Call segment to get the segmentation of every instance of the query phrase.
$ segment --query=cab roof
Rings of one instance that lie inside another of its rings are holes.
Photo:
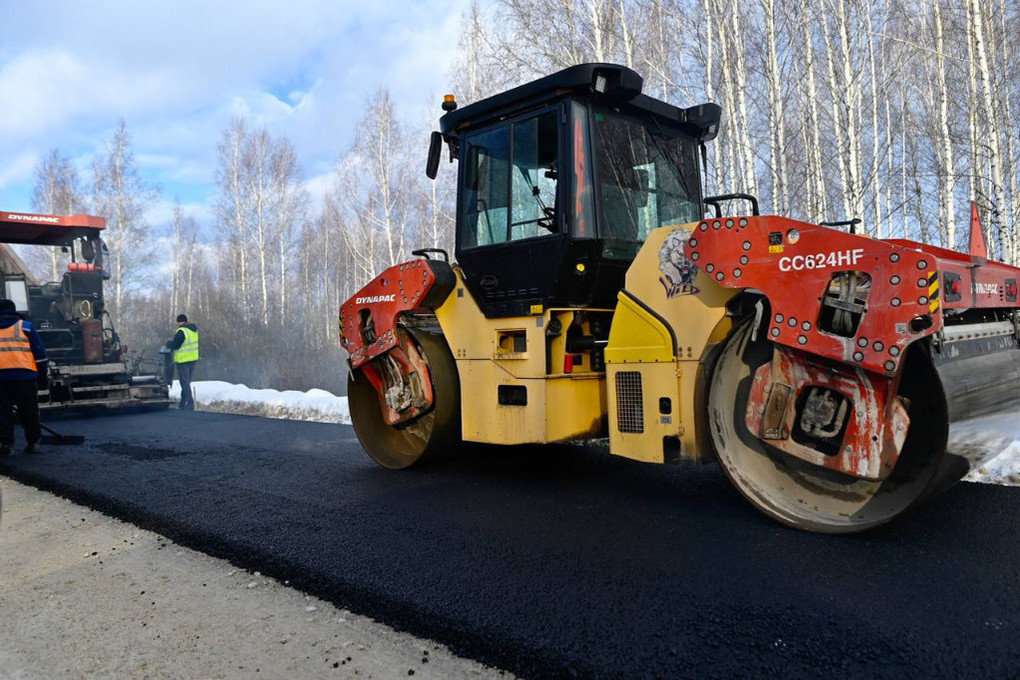
[[[489,122],[494,119],[511,115],[530,109],[572,93],[582,95],[595,101],[602,100],[612,105],[641,111],[661,117],[664,121],[692,129],[688,130],[703,142],[714,138],[718,127],[720,108],[715,104],[702,104],[685,110],[641,94],[644,79],[638,73],[624,66],[607,63],[587,63],[574,66],[449,112],[440,118],[440,129],[445,136]]]

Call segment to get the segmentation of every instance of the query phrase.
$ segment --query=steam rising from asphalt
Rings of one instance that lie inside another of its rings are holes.
[[[971,464],[971,472],[963,479],[970,481],[1020,486],[1020,410],[976,418],[953,424],[950,428],[948,452],[966,458]]]

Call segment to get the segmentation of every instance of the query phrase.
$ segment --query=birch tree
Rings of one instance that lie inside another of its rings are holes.
[[[264,128],[251,135],[247,140],[244,148],[244,165],[248,196],[251,204],[250,234],[242,247],[246,248],[250,245],[255,250],[259,299],[260,319],[263,326],[269,326],[269,277],[268,254],[271,247],[269,205],[271,200],[269,170],[272,141],[268,130]]]
[[[779,60],[779,37],[776,26],[776,0],[760,0],[761,8],[764,16],[765,74],[767,82],[768,102],[767,110],[769,137],[771,184],[774,207],[780,215],[789,215],[788,184],[786,165],[787,161],[786,118],[784,111],[784,95],[781,84],[782,79]]]
[[[732,2],[730,14],[729,35],[732,39],[731,52],[734,56],[734,62],[729,68],[728,80],[735,91],[736,101],[732,115],[735,122],[735,128],[732,132],[736,134],[738,139],[738,154],[740,159],[741,177],[740,188],[744,191],[756,195],[758,191],[755,167],[753,157],[748,114],[747,97],[748,76],[745,61],[742,19],[739,3]]]
[[[981,4],[976,0],[968,0],[968,13],[971,35],[976,61],[977,76],[980,86],[980,104],[984,117],[984,124],[988,134],[982,135],[987,141],[987,156],[991,174],[991,228],[999,237],[999,254],[1005,261],[1013,261],[1013,235],[1003,220],[1003,211],[1007,209],[1000,143],[999,139],[1000,135],[996,122],[995,99],[993,95],[987,45],[985,40],[984,15]]]
[[[217,176],[216,216],[222,242],[224,267],[232,282],[230,296],[238,302],[247,323],[254,323],[263,328],[270,327],[272,319],[279,319],[287,314],[290,259],[302,224],[306,217],[307,195],[301,185],[301,170],[292,143],[284,137],[274,137],[266,127],[250,131],[245,120],[237,118],[231,121],[220,140]]]
[[[804,68],[805,78],[802,82],[805,86],[802,97],[805,99],[807,116],[806,127],[806,140],[808,184],[808,196],[807,217],[818,221],[828,213],[828,204],[825,185],[824,168],[822,161],[821,126],[818,101],[819,93],[816,83],[813,38],[811,30],[812,17],[810,0],[802,0],[800,11],[800,27],[803,40]]]
[[[121,120],[105,153],[98,156],[93,163],[94,211],[107,219],[103,237],[110,251],[104,258],[104,266],[111,274],[110,284],[113,290],[113,309],[122,310],[127,294],[138,289],[146,281],[147,268],[154,260],[155,255],[145,214],[158,197],[158,190],[143,179],[136,165],[130,137],[125,121]]]
[[[52,149],[35,168],[35,185],[32,197],[32,209],[39,213],[61,215],[69,215],[79,213],[83,208],[83,200],[77,171],[69,159],[61,154],[58,149]],[[66,266],[67,256],[61,252],[61,248],[55,246],[46,248],[48,252],[49,280],[54,281],[59,280],[62,269]],[[33,249],[25,258],[32,267],[41,269],[42,259],[33,256],[36,252],[41,253],[41,249]]]
[[[420,186],[423,175],[420,163],[414,164],[416,172],[412,171],[407,152],[410,147],[420,148],[406,141],[401,125],[396,118],[388,91],[380,90],[372,97],[356,127],[354,144],[338,166],[334,179],[333,195],[338,211],[346,214],[353,223],[351,228],[344,230],[348,248],[353,252],[361,252],[363,261],[374,270],[376,261],[384,267],[399,263],[407,254],[408,223],[411,217],[412,194],[411,189],[416,183]]]
[[[839,169],[841,178],[843,211],[846,219],[863,216],[863,194],[860,175],[860,126],[858,122],[861,103],[861,90],[858,78],[859,72],[854,68],[853,51],[850,43],[852,15],[848,0],[827,0],[827,12],[823,13],[823,32],[826,48],[826,58],[831,109],[838,147]]]
[[[956,244],[955,209],[955,162],[949,111],[949,86],[947,80],[944,29],[941,10],[941,0],[932,0],[935,58],[935,75],[937,86],[938,117],[940,138],[941,166],[942,171],[939,183],[939,221],[944,230],[946,247],[954,248]]]
[[[248,258],[246,242],[248,231],[248,195],[246,191],[244,148],[248,136],[247,125],[243,118],[234,117],[224,131],[218,144],[218,163],[216,173],[217,194],[214,200],[214,209],[218,225],[228,247],[223,252],[228,261],[225,270],[229,273],[231,286],[239,299],[247,301],[248,297]]]
[[[270,165],[273,191],[271,208],[274,222],[275,255],[277,259],[277,311],[280,318],[287,318],[289,311],[288,306],[290,285],[288,279],[288,273],[291,269],[296,237],[307,217],[308,199],[306,191],[301,187],[302,176],[296,152],[289,139],[281,138],[275,142],[270,160]]]
[[[196,270],[196,261],[200,256],[196,247],[198,228],[197,220],[192,216],[184,212],[179,200],[175,200],[172,214],[170,250],[171,276],[169,296],[170,306],[170,314],[175,315],[182,312],[177,310],[187,310],[191,308],[193,287]]]

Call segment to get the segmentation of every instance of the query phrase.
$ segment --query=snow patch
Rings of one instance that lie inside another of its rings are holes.
[[[306,392],[265,389],[255,389],[222,381],[195,381],[191,385],[197,410],[250,415],[273,418],[347,424],[351,423],[347,397],[336,396],[326,390],[312,389]],[[175,379],[170,390],[171,400],[180,400],[180,384]]]
[[[1020,486],[1020,442],[1014,441],[1008,449],[988,462],[969,473],[963,480],[967,481],[997,484],[1009,486]]]
[[[1001,414],[981,417],[953,424],[950,429],[949,450],[970,460],[975,467],[963,480],[1012,486],[1020,486],[1020,410]]]

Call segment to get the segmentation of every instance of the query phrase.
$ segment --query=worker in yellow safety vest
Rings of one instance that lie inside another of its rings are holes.
[[[46,351],[39,335],[30,322],[23,320],[17,312],[15,303],[8,299],[0,299],[0,457],[13,454],[15,407],[25,434],[27,453],[33,453],[41,434],[38,405],[38,389],[47,389],[48,363]]]
[[[180,410],[194,410],[194,400],[191,385],[194,368],[199,359],[199,337],[196,325],[189,322],[187,315],[181,314],[177,316],[178,328],[173,338],[169,343],[169,347],[172,351],[173,361],[177,368],[181,391],[179,406]]]

